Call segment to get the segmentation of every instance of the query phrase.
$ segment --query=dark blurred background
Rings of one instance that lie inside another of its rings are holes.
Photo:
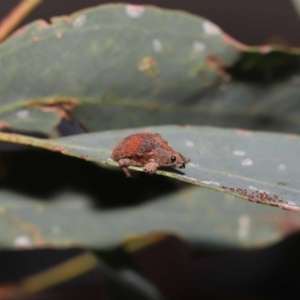
[[[291,46],[300,46],[300,21],[290,0],[253,0],[249,1],[233,0],[187,0],[183,1],[173,0],[153,0],[145,1],[131,0],[126,2],[137,4],[149,4],[167,8],[184,10],[207,18],[219,25],[225,31],[241,42],[253,45],[257,44],[274,43],[287,44]],[[42,18],[48,20],[53,16],[68,14],[80,9],[105,3],[109,1],[91,0],[44,0],[42,4],[24,20],[23,24],[27,23],[33,20]],[[0,18],[3,18],[20,0],[10,0],[8,1],[0,1]],[[117,1],[121,3],[127,1]]]

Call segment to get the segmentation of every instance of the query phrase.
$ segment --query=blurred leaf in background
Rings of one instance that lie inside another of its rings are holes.
[[[284,53],[285,48],[268,46],[258,47],[250,47],[237,42],[208,20],[178,11],[164,10],[148,6],[139,6],[116,4],[102,6],[78,12],[69,17],[54,18],[51,25],[41,21],[37,21],[19,30],[0,46],[0,56],[2,84],[0,88],[0,112],[3,127],[32,131],[38,130],[51,135],[62,118],[80,122],[89,131],[164,124],[199,124],[292,132],[299,132],[298,107],[296,99],[299,92],[299,49],[294,48]],[[48,122],[43,122],[46,116]]]

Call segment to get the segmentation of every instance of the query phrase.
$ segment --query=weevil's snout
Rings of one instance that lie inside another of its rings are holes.
[[[177,162],[176,167],[181,169],[184,168],[185,168],[185,161],[181,159],[180,158]]]
[[[181,155],[180,153],[177,153],[171,157],[171,161],[176,168],[185,168],[185,164],[190,161],[188,160]]]

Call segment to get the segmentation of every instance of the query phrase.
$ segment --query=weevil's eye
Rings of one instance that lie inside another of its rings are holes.
[[[173,164],[176,160],[176,157],[174,156],[171,157],[171,161]]]

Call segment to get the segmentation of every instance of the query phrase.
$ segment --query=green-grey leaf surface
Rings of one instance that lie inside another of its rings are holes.
[[[152,201],[125,208],[105,209],[96,208],[93,204],[93,200],[86,196],[78,193],[65,191],[58,194],[47,200],[26,196],[7,190],[0,190],[0,247],[24,247],[50,244],[64,246],[79,244],[95,248],[103,248],[116,246],[129,237],[138,234],[148,234],[154,231],[160,231],[178,234],[185,238],[199,242],[240,247],[252,247],[266,245],[278,241],[289,233],[291,228],[300,228],[300,217],[299,213],[282,210],[277,210],[268,206],[259,206],[249,202],[239,200],[232,196],[197,187],[190,187],[173,194],[156,198]]]
[[[148,112],[147,107],[154,108],[163,101],[165,105],[182,105],[183,100],[198,94],[205,86],[205,82],[201,80],[200,71],[212,84],[220,79],[217,71],[205,64],[207,55],[214,54],[227,65],[233,64],[238,55],[235,47],[223,41],[223,36],[220,29],[208,21],[185,13],[157,9],[152,7],[142,8],[140,15],[135,15],[136,6],[119,4],[105,6],[79,12],[70,17],[54,18],[52,26],[47,26],[44,22],[38,21],[33,23],[0,46],[1,81],[0,94],[1,111],[37,104],[54,103],[63,101],[67,103],[72,99],[78,99],[80,105],[73,111],[73,116],[89,129],[111,128],[111,124],[105,126],[106,117],[114,119],[114,127],[121,126],[130,120],[119,120],[118,113],[133,109]],[[91,120],[89,115],[95,110],[100,114]],[[139,123],[143,123],[143,115],[138,113]]]
[[[1,114],[1,122],[4,127],[10,127],[24,131],[34,132],[38,132],[43,133],[47,135],[52,133],[57,125],[60,123],[60,119],[56,112],[49,112],[43,111],[36,109],[29,109],[23,108],[25,109],[20,109],[8,111]]]
[[[233,40],[219,28],[208,20],[182,12],[155,8],[150,6],[139,7],[130,5],[118,4],[102,6],[87,10],[80,11],[69,17],[54,18],[52,26],[43,21],[37,21],[20,30],[12,37],[0,45],[0,73],[1,77],[0,96],[0,120],[6,116],[8,125],[20,130],[38,130],[52,132],[58,122],[51,112],[47,129],[42,121],[45,111],[37,109],[44,105],[59,106],[63,103],[71,106],[71,117],[90,131],[164,124],[205,124],[234,127],[261,128],[261,122],[266,130],[300,132],[298,95],[300,91],[299,80],[299,56],[286,54],[285,59],[294,58],[293,70],[279,80],[270,80],[265,84],[254,84],[239,77],[229,80],[228,72],[223,68],[232,66],[241,59],[241,55],[246,52],[257,54],[260,58],[259,71],[272,79],[273,65],[278,66],[278,58],[272,59],[270,64],[266,52],[276,50],[276,47],[248,47]],[[17,123],[12,121],[16,111],[25,108],[30,112],[26,118],[19,118]],[[250,56],[244,69],[253,68],[253,62]],[[298,53],[300,49],[292,49],[292,53]],[[287,62],[283,60],[280,67]]]
[[[293,210],[298,210],[300,206],[299,193],[299,160],[300,140],[298,135],[279,134],[207,127],[193,126],[159,126],[143,128],[101,132],[77,135],[56,139],[46,140],[11,134],[0,133],[0,140],[43,148],[91,161],[118,167],[117,163],[110,159],[111,152],[118,141],[130,134],[140,132],[159,132],[170,144],[176,150],[191,160],[182,174],[171,171],[160,170],[156,173],[187,182],[225,192],[251,201]],[[142,170],[140,167],[132,169]]]

